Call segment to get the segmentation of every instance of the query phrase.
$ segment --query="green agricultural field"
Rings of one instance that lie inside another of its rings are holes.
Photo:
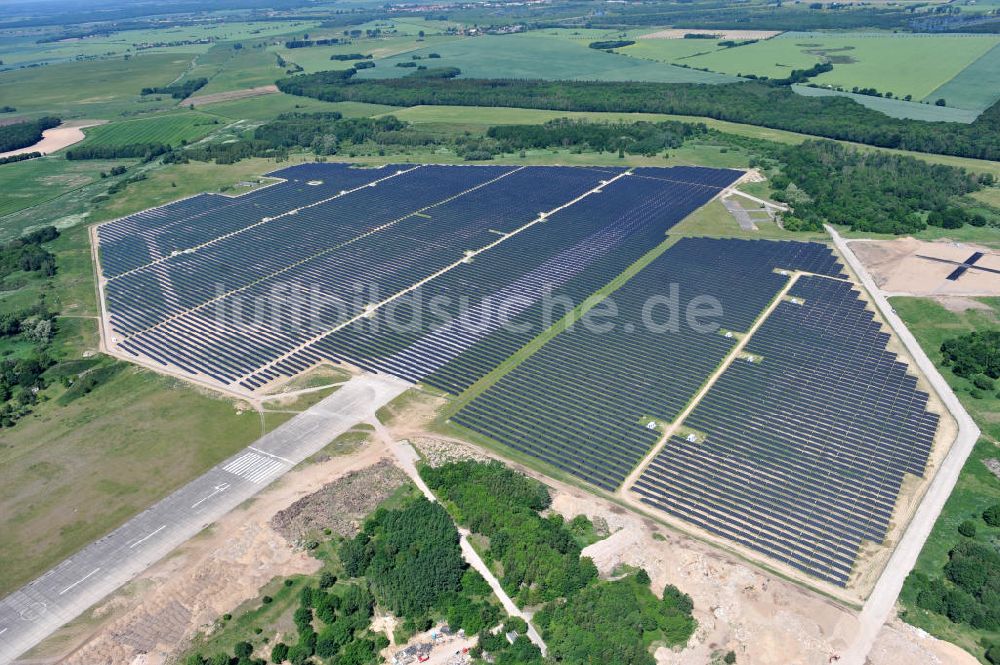
[[[831,89],[811,87],[804,85],[792,85],[793,89],[796,93],[806,96],[828,96],[832,95],[848,97],[862,105],[885,114],[891,117],[902,118],[931,122],[949,122],[972,123],[980,114],[981,110],[971,110],[949,106],[940,106],[924,103],[844,92]]]
[[[559,32],[542,31],[511,35],[467,38],[438,46],[426,47],[410,53],[379,60],[375,68],[360,71],[359,76],[385,78],[392,78],[409,73],[406,69],[395,67],[397,63],[410,61],[414,55],[422,57],[418,64],[430,67],[458,67],[465,77],[490,78],[524,78],[598,80],[636,80],[666,82],[722,83],[734,81],[734,77],[690,70],[665,64],[646,61],[587,48],[588,40],[575,40],[564,38]],[[437,52],[441,57],[437,59],[426,58],[427,54]]]
[[[15,32],[0,32],[0,59],[7,65],[45,64],[72,61],[78,58],[99,58],[118,57],[128,54],[171,53],[198,54],[211,49],[212,43],[189,43],[172,46],[152,46],[157,44],[211,40],[221,42],[233,42],[245,39],[249,40],[275,36],[303,30],[309,31],[319,23],[312,21],[286,22],[243,22],[235,21],[199,25],[177,26],[162,29],[128,30],[90,37],[76,41],[36,43],[37,37],[32,35],[25,38]]]
[[[962,108],[984,110],[1000,99],[1000,42],[950,80],[928,95],[929,99],[943,98],[950,105]]]
[[[329,59],[332,54],[360,53],[366,55],[370,54],[375,58],[386,58],[427,48],[433,49],[441,45],[457,41],[460,37],[441,35],[428,35],[421,40],[412,36],[393,36],[386,38],[355,38],[348,44],[291,49],[280,47],[273,49],[287,61],[296,63],[308,73],[319,71],[347,69],[354,65],[353,61],[339,61]]]
[[[143,97],[139,94],[143,87],[168,84],[182,74],[191,62],[191,54],[148,54],[127,59],[121,58],[88,62],[76,62],[0,72],[0,99],[17,107],[19,112],[55,115],[65,118],[107,118],[153,112],[174,106],[177,102],[167,96],[154,95]]]
[[[828,59],[835,69],[812,80],[818,84],[844,87],[849,90],[853,87],[872,88],[899,96],[912,95],[915,100],[925,99],[995,46],[1000,40],[996,35],[969,36],[959,35],[897,35],[882,33],[839,35],[812,33],[785,33],[779,37],[736,48],[711,48],[718,43],[710,40],[655,40],[708,42],[702,46],[708,52],[698,56],[690,53],[691,46],[647,44],[647,40],[621,50],[627,54],[731,74],[753,74],[775,78],[785,77],[794,69],[805,69]],[[983,108],[977,104],[973,110]]]
[[[314,99],[277,93],[201,106],[197,107],[199,111],[231,120],[267,120],[272,119],[283,113],[294,112],[307,113],[340,111],[345,117],[364,117],[393,112],[397,107],[357,102],[326,102]]]
[[[116,122],[91,128],[85,131],[87,138],[82,145],[124,145],[138,143],[160,143],[178,146],[183,141],[190,142],[201,138],[219,128],[221,121],[216,117],[195,111],[185,111],[180,113],[174,113],[139,119]]]

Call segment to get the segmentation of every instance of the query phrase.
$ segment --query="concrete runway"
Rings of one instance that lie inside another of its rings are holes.
[[[374,419],[375,411],[411,386],[390,376],[366,374],[352,378],[336,392],[226,460],[33,581],[0,601],[0,663],[9,663],[91,607],[234,508],[248,500],[295,465],[314,454],[358,422]]]

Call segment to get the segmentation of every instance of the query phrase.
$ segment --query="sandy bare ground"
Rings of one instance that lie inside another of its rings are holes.
[[[276,93],[280,92],[275,84],[246,89],[188,97],[178,104],[184,106],[192,105],[198,106],[259,96]]]
[[[83,140],[85,136],[82,129],[89,127],[105,124],[107,120],[74,120],[65,122],[54,128],[43,131],[43,138],[34,145],[16,150],[0,153],[0,158],[35,152],[40,152],[44,154],[49,154],[70,146]]]
[[[640,36],[635,39],[643,40],[648,39],[683,39],[686,34],[697,34],[712,35],[724,40],[764,40],[779,35],[782,31],[748,30],[735,30],[681,29],[666,29]]]
[[[64,628],[25,657],[24,663],[55,662],[80,665],[160,664],[182,651],[196,632],[209,628],[220,615],[232,611],[244,601],[257,597],[260,588],[274,577],[315,572],[321,563],[282,537],[270,524],[275,515],[306,496],[318,491],[325,485],[392,457],[380,443],[372,441],[356,452],[294,470],[247,505],[230,513],[204,534],[192,540],[91,611],[91,615]]]
[[[600,525],[606,524],[612,535],[586,549],[584,554],[592,557],[603,575],[611,575],[620,564],[644,567],[657,594],[668,582],[693,595],[699,628],[688,646],[679,652],[660,648],[655,655],[659,665],[686,665],[710,662],[712,654],[731,649],[738,653],[738,663],[756,665],[827,665],[855,637],[858,627],[857,612],[835,601],[751,565],[733,555],[647,519],[614,502],[553,479],[518,464],[506,462],[514,468],[547,484],[553,493],[553,508],[568,519],[583,513]],[[429,431],[433,417],[444,401],[428,396],[408,402],[406,412],[395,415],[391,429],[396,438],[408,437],[432,464],[468,458],[498,457],[472,444]],[[911,665],[915,663],[976,663],[966,652],[897,621],[882,629],[870,665]]]
[[[31,654],[33,663],[61,662],[77,665],[160,665],[181,651],[193,635],[220,616],[259,594],[260,587],[275,577],[315,571],[319,564],[273,530],[270,523],[276,514],[333,481],[368,468],[393,455],[381,441],[373,441],[357,452],[297,469],[246,507],[234,512],[96,609],[91,617],[61,631]],[[610,575],[621,563],[645,568],[658,594],[666,583],[675,584],[694,598],[699,628],[686,649],[675,651],[662,648],[655,653],[659,665],[708,664],[713,653],[733,649],[743,665],[828,665],[857,630],[856,613],[827,598],[762,571],[733,556],[640,516],[611,501],[512,463],[513,467],[546,483],[553,491],[553,509],[570,518],[581,513],[608,527],[612,535],[584,550],[604,575]],[[458,459],[495,457],[490,451],[430,431],[430,424],[444,400],[426,397],[413,400],[394,414],[390,427],[391,439],[410,438],[425,456],[439,463]],[[870,665],[909,665],[913,663],[971,665],[977,661],[963,651],[897,621],[883,628],[871,656]],[[442,657],[454,654],[456,648],[434,649]]]
[[[974,264],[1000,271],[1000,253],[993,249],[972,244],[943,241],[930,242],[917,240],[912,237],[885,241],[851,241],[849,245],[871,274],[877,285],[888,295],[907,295],[949,297],[954,296],[1000,296],[1000,275],[981,271],[969,270],[957,280],[952,281],[945,279],[957,266],[919,257],[923,256],[962,262],[978,251],[986,254]]]
[[[819,595],[762,572],[698,542],[671,532],[604,500],[575,489],[555,490],[553,508],[568,518],[580,514],[606,520],[613,535],[586,548],[584,554],[591,557],[603,575],[611,575],[620,564],[643,567],[649,574],[657,594],[669,582],[692,596],[699,628],[684,650],[658,649],[655,654],[658,665],[686,665],[710,662],[713,654],[734,649],[738,663],[746,665],[824,665],[835,660],[858,626],[855,613]],[[954,664],[975,663],[975,659],[953,645],[936,640],[900,623],[898,628],[884,629],[870,665]]]

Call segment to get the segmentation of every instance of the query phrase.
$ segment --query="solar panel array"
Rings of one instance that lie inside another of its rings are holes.
[[[697,298],[712,297],[721,305],[722,316],[716,322],[724,330],[745,332],[790,278],[776,269],[801,270],[840,277],[840,268],[828,247],[816,243],[778,242],[682,238],[611,295],[618,312],[612,332],[579,325],[561,333],[469,403],[453,417],[454,422],[610,491],[617,487],[658,441],[660,434],[643,426],[644,418],[672,422],[737,341],[716,331],[702,331],[686,323],[686,306]],[[676,288],[680,320],[675,330],[665,331],[645,323],[664,324],[667,308],[648,310],[651,299],[668,296]]]
[[[307,164],[274,172],[283,181],[240,197],[200,195],[98,227],[104,291],[115,343],[127,352],[227,384],[254,390],[281,376],[292,376],[323,360],[344,361],[460,394],[657,245],[674,225],[733,182],[741,172],[691,167],[624,169],[613,168],[395,165],[366,170],[337,164]],[[924,393],[886,346],[888,338],[849,283],[828,246],[812,243],[682,238],[594,309],[617,308],[609,332],[580,322],[548,341],[462,408],[453,421],[610,491],[616,489],[662,436],[645,424],[673,422],[737,342],[734,333],[748,331],[797,270],[816,275],[801,277],[751,338],[745,350],[763,362],[737,361],[725,370],[683,424],[700,436],[671,438],[632,488],[646,503],[838,585],[846,585],[862,540],[883,541],[905,473],[922,475],[937,425]],[[686,320],[686,306],[707,296],[719,303],[718,330],[699,331]],[[674,312],[678,326],[655,330]]]
[[[750,339],[746,351],[762,358],[762,362],[735,361],[719,378],[683,424],[707,436],[701,441],[673,436],[633,486],[644,502],[836,585],[846,586],[862,541],[883,542],[905,474],[923,475],[939,418],[926,410],[928,395],[916,388],[916,380],[886,346],[889,337],[849,282],[806,276],[795,282],[790,293],[799,302],[782,301]]]
[[[488,166],[392,166],[379,169],[349,169],[341,165],[315,164],[294,167],[275,173],[288,181],[236,198],[207,195],[134,215],[98,228],[104,287],[115,342],[125,351],[220,381],[254,389],[278,376],[295,374],[320,360],[347,360],[416,379],[443,370],[438,384],[457,391],[491,369],[528,337],[506,336],[494,326],[471,335],[454,333],[456,325],[434,327],[438,339],[449,338],[445,355],[432,340],[421,342],[432,328],[390,335],[337,329],[346,321],[370,311],[371,305],[431,278],[424,288],[429,292],[468,296],[475,305],[499,292],[521,298],[519,315],[530,318],[543,288],[556,288],[577,298],[591,293],[661,239],[664,231],[741,175],[737,171],[687,168],[675,179],[622,176],[624,169]],[[546,221],[516,235],[507,234],[564,205]],[[473,252],[500,241],[467,264],[438,275]],[[454,360],[462,369],[443,369]]]
[[[549,217],[545,222],[427,283],[410,297],[406,306],[385,308],[316,342],[299,355],[344,359],[365,368],[386,371],[413,381],[422,380],[457,395],[554,322],[546,313],[546,303],[580,303],[665,238],[663,233],[718,191],[710,186],[628,177]],[[297,357],[289,358],[270,371],[293,374]],[[556,305],[547,310],[559,317],[567,308]],[[431,309],[443,310],[446,315],[434,318]]]

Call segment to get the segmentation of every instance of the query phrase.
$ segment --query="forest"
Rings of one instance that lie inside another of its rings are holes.
[[[869,144],[875,146],[993,160],[1000,159],[1000,102],[996,103],[971,124],[917,121],[890,117],[843,97],[804,97],[784,86],[760,81],[718,85],[572,81],[448,79],[415,80],[399,79],[351,79],[350,70],[343,72],[322,72],[277,80],[277,85],[283,92],[330,101],[358,101],[398,106],[441,105],[516,107],[575,111],[644,112],[700,116],[797,132],[823,137]]]
[[[432,617],[446,617],[455,630],[462,628],[471,634],[499,623],[500,609],[481,599],[491,594],[487,584],[463,559],[459,545],[459,535],[451,518],[441,506],[420,496],[398,509],[379,509],[366,520],[363,531],[340,546],[339,555],[346,576],[350,578],[364,577],[380,606],[404,620],[401,633],[408,634],[431,627]]]
[[[821,230],[823,222],[848,226],[853,230],[895,234],[912,233],[925,228],[930,221],[944,225],[945,220],[955,220],[960,227],[967,221],[983,226],[986,218],[976,219],[957,208],[956,198],[975,191],[993,180],[987,176],[979,178],[959,168],[928,163],[913,158],[880,151],[862,151],[829,141],[809,141],[797,146],[775,148],[771,152],[781,163],[782,174],[772,178],[775,199],[792,203],[795,215],[785,217],[785,226],[791,230]]]
[[[484,538],[488,545],[482,553],[489,564],[503,571],[501,584],[521,607],[545,603],[534,617],[554,660],[568,663],[615,663],[625,665],[654,665],[648,646],[657,639],[671,646],[684,645],[696,629],[691,598],[673,587],[667,587],[661,600],[652,593],[649,575],[640,570],[614,581],[598,580],[596,567],[588,558],[580,556],[581,546],[575,534],[558,513],[541,515],[552,503],[546,486],[495,461],[487,463],[466,461],[419,469],[422,477],[460,523]],[[524,641],[511,645],[480,633],[480,647],[497,663],[534,663],[522,649],[530,653]],[[571,524],[590,521],[579,515]]]
[[[597,571],[591,560],[580,557],[580,547],[558,513],[544,518],[538,512],[548,507],[550,498],[544,486],[513,471],[498,462],[487,464],[463,462],[435,468],[427,468],[421,473],[430,488],[448,505],[454,507],[457,520],[491,541],[487,559],[498,562],[503,569],[502,586],[521,605],[531,605],[549,601],[572,594],[596,579]]]
[[[17,150],[34,145],[43,138],[43,131],[58,126],[61,122],[60,118],[52,116],[46,116],[33,120],[4,125],[0,125],[0,153]]]
[[[909,593],[915,593],[917,606],[935,613],[947,616],[952,622],[968,624],[977,629],[995,631],[1000,629],[1000,577],[995,574],[1000,568],[1000,553],[989,544],[968,539],[969,526],[966,535],[948,554],[948,561],[943,570],[944,576],[931,578],[920,572],[911,573]],[[982,518],[992,520],[992,526],[1000,525],[1000,506],[995,506],[983,514]],[[975,532],[975,522],[969,521],[972,536]],[[960,534],[963,529],[964,522],[959,527]],[[992,648],[1000,651],[1000,644]]]
[[[46,371],[54,364],[47,350],[56,326],[56,316],[42,299],[28,306],[0,313],[0,341],[21,341],[30,344],[30,350],[20,357],[7,357],[0,361],[0,428],[13,426],[17,420],[31,412],[32,407],[37,401],[37,390],[44,388],[48,382]],[[56,272],[55,256],[41,245],[58,237],[59,233],[54,227],[46,227],[0,246],[0,279],[20,272],[35,273],[50,276]]]

